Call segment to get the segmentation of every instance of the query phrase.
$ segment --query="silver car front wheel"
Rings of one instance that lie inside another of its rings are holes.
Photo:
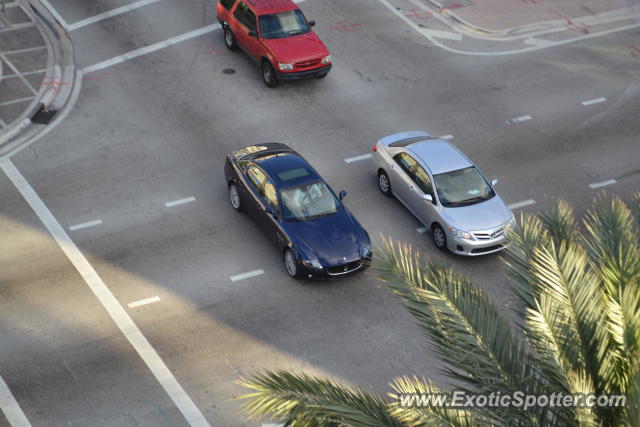
[[[432,227],[432,235],[434,242],[437,248],[441,250],[445,250],[447,247],[447,242],[446,235],[444,231],[440,225],[436,224]]]

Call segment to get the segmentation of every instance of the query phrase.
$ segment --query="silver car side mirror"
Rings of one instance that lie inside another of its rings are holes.
[[[494,186],[498,183],[498,179],[496,178],[494,178],[491,182],[492,186]]]
[[[424,200],[431,202],[433,201],[433,197],[429,194],[422,194],[421,198]]]

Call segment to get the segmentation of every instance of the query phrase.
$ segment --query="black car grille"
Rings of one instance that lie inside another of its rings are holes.
[[[500,245],[497,245],[481,248],[472,249],[471,252],[472,254],[476,254],[490,252],[495,251],[504,247],[506,246],[502,244],[498,244]]]
[[[326,270],[329,275],[334,276],[343,275],[358,270],[361,266],[361,261],[355,261],[341,265],[329,267]]]

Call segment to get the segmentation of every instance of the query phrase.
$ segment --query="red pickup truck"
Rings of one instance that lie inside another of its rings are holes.
[[[279,81],[312,78],[324,78],[332,68],[330,52],[321,40],[310,28],[315,25],[315,21],[308,21],[297,5],[291,0],[220,0],[217,6],[217,18],[222,26],[226,47],[234,51],[239,47],[261,65],[264,82],[269,87],[276,87]]]

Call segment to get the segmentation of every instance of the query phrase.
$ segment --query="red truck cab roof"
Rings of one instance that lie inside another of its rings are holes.
[[[245,0],[255,11],[258,15],[267,14],[271,14],[283,12],[298,9],[298,6],[291,0]]]

